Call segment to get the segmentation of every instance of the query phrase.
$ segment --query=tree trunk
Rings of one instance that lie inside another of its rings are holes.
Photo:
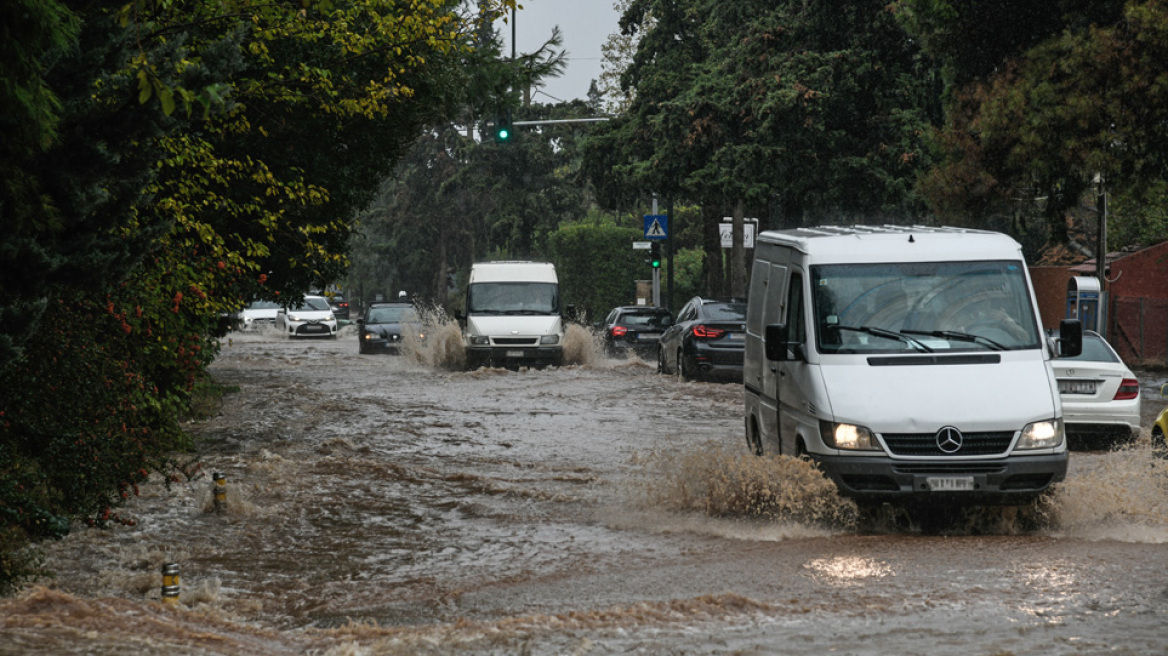
[[[719,229],[722,214],[719,203],[708,203],[702,205],[703,241],[705,253],[706,295],[719,296],[725,295],[726,291],[722,253]]]
[[[730,295],[735,297],[746,298],[746,272],[744,238],[744,203],[742,198],[737,198],[732,218],[732,246],[729,264]]]

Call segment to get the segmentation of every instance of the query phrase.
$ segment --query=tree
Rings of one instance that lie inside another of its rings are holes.
[[[938,210],[949,215],[967,215],[983,222],[1014,215],[1037,214],[1054,242],[1066,241],[1066,215],[1093,186],[1093,180],[1100,174],[1110,190],[1136,200],[1165,180],[1168,133],[1165,111],[1168,89],[1164,82],[1168,12],[1159,2],[1110,2],[1008,3],[988,2],[957,3],[911,0],[903,3],[902,20],[947,70],[947,125],[936,135],[942,161],[922,179],[922,190]],[[975,24],[985,31],[986,45],[982,51],[955,36],[962,27]],[[1011,27],[990,39],[996,24]],[[1028,229],[1013,223],[1014,233]],[[1036,20],[1018,20],[1019,14]]]
[[[197,381],[214,355],[221,314],[258,295],[289,300],[338,277],[344,269],[351,216],[424,125],[449,116],[465,79],[460,59],[473,48],[474,21],[445,0],[313,0],[288,4],[229,0],[123,0],[19,2],[0,9],[7,31],[0,52],[5,81],[0,99],[13,139],[0,148],[0,209],[7,230],[0,237],[0,431],[0,587],[10,586],[22,573],[7,566],[26,541],[59,535],[75,517],[105,523],[117,518],[110,510],[152,469],[164,469],[168,453],[186,445],[179,421]],[[69,320],[36,325],[45,308]],[[489,22],[510,0],[487,3]]]
[[[905,34],[884,2],[714,2],[707,0],[633,0],[621,20],[622,29],[631,34],[649,25],[639,39],[637,53],[621,81],[636,93],[627,115],[614,123],[590,145],[588,170],[603,198],[612,203],[642,187],[676,198],[697,200],[704,208],[709,292],[745,294],[745,269],[740,246],[735,247],[728,277],[721,275],[717,224],[726,214],[775,217],[788,226],[810,221],[912,219],[924,211],[912,188],[912,180],[925,163],[924,128],[938,118],[936,72]]]

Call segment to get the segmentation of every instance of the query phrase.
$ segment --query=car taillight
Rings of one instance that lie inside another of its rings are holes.
[[[628,327],[621,326],[613,326],[610,331],[613,337],[622,337],[626,335],[628,331]]]
[[[340,302],[339,304],[338,302],[338,307],[343,308],[348,308],[349,306],[350,305],[346,302]]]
[[[725,333],[725,330],[716,328],[709,327],[702,325],[698,325],[693,328],[693,336],[700,338],[717,338],[721,336]]]
[[[1139,385],[1137,379],[1123,379],[1115,395],[1113,400],[1129,400],[1138,398],[1139,394]]]

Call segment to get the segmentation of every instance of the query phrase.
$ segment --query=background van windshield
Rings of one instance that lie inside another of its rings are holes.
[[[492,282],[471,284],[468,290],[468,312],[473,313],[528,313],[559,314],[558,288],[554,283],[531,282]]]
[[[983,261],[977,262],[903,263],[824,265],[811,267],[811,285],[817,346],[824,353],[949,351],[953,350],[1004,350],[1037,348],[1041,342],[1021,261]]]

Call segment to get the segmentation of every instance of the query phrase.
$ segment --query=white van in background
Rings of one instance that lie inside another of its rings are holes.
[[[756,454],[785,454],[812,458],[843,494],[866,506],[886,502],[933,505],[1022,505],[1065,477],[1068,459],[1059,391],[1049,362],[1059,354],[1074,355],[1081,351],[1082,329],[1077,321],[1063,322],[1060,340],[1046,339],[1020,244],[1004,234],[958,228],[854,226],[763,232],[757,240],[749,294],[744,372],[746,438]]]
[[[505,367],[561,365],[563,361],[563,346],[564,330],[556,271],[551,263],[519,261],[480,262],[472,265],[467,291],[465,311],[456,315],[462,325],[468,369],[484,366],[500,366]]]

